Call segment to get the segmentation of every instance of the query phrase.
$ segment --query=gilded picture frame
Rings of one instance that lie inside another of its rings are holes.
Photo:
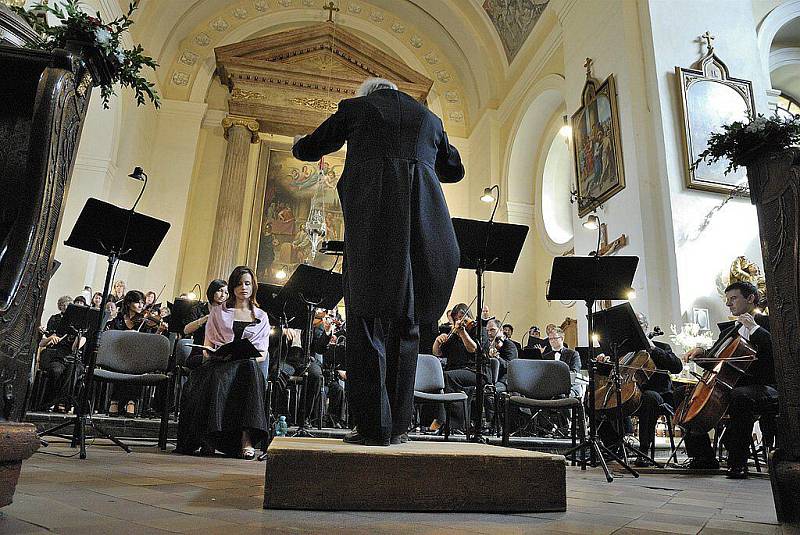
[[[746,168],[742,167],[728,174],[724,174],[729,162],[725,158],[711,164],[703,161],[694,169],[693,164],[707,147],[709,136],[714,132],[721,132],[722,125],[737,121],[746,121],[753,116],[754,99],[751,81],[729,77],[728,67],[714,54],[712,46],[708,46],[708,53],[691,68],[675,67],[677,82],[679,86],[681,115],[683,123],[683,149],[685,160],[685,184],[686,188],[718,193],[729,194],[740,186],[747,184]]]
[[[343,217],[336,186],[344,166],[344,151],[325,156],[321,164],[298,161],[291,155],[291,143],[278,143],[268,140],[261,140],[248,241],[248,265],[254,267],[259,281],[274,284],[282,284],[290,277],[299,264],[303,263],[340,272],[341,266],[334,257],[319,253],[312,255],[311,239],[306,235],[304,227],[312,206],[322,209],[326,224],[326,240],[342,240],[344,230]]]
[[[587,80],[582,93],[582,105],[571,117],[573,156],[577,186],[578,216],[583,217],[593,211],[625,188],[625,182],[615,77],[612,73],[601,83],[591,77],[590,70],[591,61],[587,60]]]

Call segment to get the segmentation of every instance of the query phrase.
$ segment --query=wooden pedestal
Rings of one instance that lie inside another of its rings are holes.
[[[26,423],[0,422],[0,508],[12,503],[14,493],[21,469],[22,461],[30,457],[39,447],[40,441],[37,435],[35,426]]]
[[[386,447],[371,447],[350,445],[334,439],[276,438],[269,447],[266,463],[264,508],[276,509],[395,511],[499,512],[542,512],[566,510],[566,466],[563,456],[470,443],[416,442]]]

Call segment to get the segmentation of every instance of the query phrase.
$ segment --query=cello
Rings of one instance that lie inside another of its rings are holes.
[[[713,368],[707,368],[689,395],[687,395],[675,411],[675,423],[687,432],[706,433],[715,427],[726,412],[730,402],[731,392],[756,358],[757,349],[738,334],[741,324],[737,322],[708,352],[709,356],[693,359],[699,364],[713,365]]]
[[[619,366],[620,370],[619,376],[620,388],[620,406],[624,417],[632,415],[639,407],[641,403],[641,385],[650,379],[653,373],[658,373],[655,364],[647,351],[642,350],[635,352],[631,352],[620,358]],[[595,402],[595,411],[611,411],[617,408],[617,399],[613,365],[606,361],[609,368],[607,374],[598,370],[596,375]]]

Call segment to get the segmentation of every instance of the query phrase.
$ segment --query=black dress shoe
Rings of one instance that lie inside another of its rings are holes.
[[[403,433],[399,435],[393,435],[390,440],[391,445],[398,445],[402,443],[407,443],[409,439],[408,435],[407,433]]]
[[[652,463],[650,461],[643,457],[637,456],[637,457],[632,463],[635,467],[639,468],[643,468],[651,466]]]
[[[343,438],[344,443],[371,446],[390,446],[390,438],[385,439],[368,437],[362,435],[357,431],[350,433]]]
[[[747,466],[731,466],[727,469],[726,476],[729,479],[746,479],[748,476],[748,470]]]
[[[693,470],[718,470],[720,467],[719,462],[714,458],[706,459],[704,458],[696,457],[692,458],[686,466],[686,468]]]

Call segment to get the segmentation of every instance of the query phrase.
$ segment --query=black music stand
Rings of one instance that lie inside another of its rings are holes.
[[[103,304],[107,300],[115,264],[120,260],[147,267],[170,227],[169,223],[93,198],[89,198],[83,208],[65,245],[107,257],[108,266],[103,289]],[[99,337],[103,328],[102,319],[105,314],[97,314],[95,332],[88,340],[84,353],[89,355],[87,369],[81,384],[74,418],[62,424],[59,428],[74,424],[72,439],[72,446],[80,445],[80,459],[86,459],[85,431],[88,423],[97,434],[109,439],[128,453],[131,449],[92,421],[89,403],[92,393]]]
[[[481,312],[483,304],[483,274],[487,271],[513,273],[529,228],[527,226],[478,220],[451,218],[460,250],[460,268],[475,270],[477,290],[477,328],[476,373],[476,400],[477,410],[473,413],[474,427],[473,441],[483,443],[482,426],[484,395],[484,386],[483,366],[485,358],[483,351],[483,331],[484,325]]]
[[[648,461],[658,468],[664,468],[646,453],[625,442],[623,438],[623,431],[624,417],[621,405],[621,388],[620,361],[621,355],[649,349],[650,343],[642,328],[630,303],[626,302],[592,314],[593,319],[594,331],[599,337],[599,346],[605,354],[611,356],[612,362],[605,365],[610,367],[609,379],[613,384],[614,393],[616,398],[616,407],[614,411],[620,438],[618,442],[623,460],[627,463],[629,451],[633,454]]]
[[[332,309],[340,302],[343,296],[343,281],[340,273],[304,264],[300,264],[275,298],[276,305],[283,305],[284,316],[287,316],[286,310],[291,310],[299,304],[305,305],[304,315],[297,314],[296,318],[305,318],[305,332],[304,354],[306,366],[300,375],[307,375],[312,358],[311,354],[313,341],[313,321],[316,308]],[[291,436],[314,437],[305,427],[306,419],[306,392],[302,395],[301,414],[301,419],[299,427]],[[319,412],[320,422],[324,416],[323,398],[324,388],[324,381],[322,381],[319,402],[320,408]]]
[[[593,335],[594,331],[592,310],[596,300],[623,300],[627,299],[639,259],[633,256],[594,256],[584,257],[554,257],[547,300],[584,300],[587,308],[587,328],[589,355],[588,369],[589,373],[589,398],[590,402],[589,437],[579,445],[566,451],[565,456],[589,449],[591,463],[594,467],[599,460],[609,483],[614,480],[603,457],[603,451],[638,478],[638,474],[621,459],[605,447],[597,435],[594,400],[595,390],[595,371]],[[581,467],[585,469],[585,461]]]

